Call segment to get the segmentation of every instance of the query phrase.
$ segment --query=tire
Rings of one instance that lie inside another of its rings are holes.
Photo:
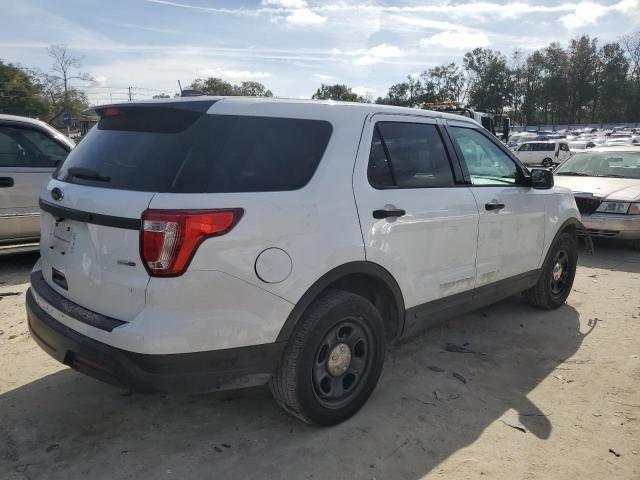
[[[571,291],[576,271],[578,255],[577,240],[568,233],[562,233],[549,251],[538,280],[535,286],[524,292],[525,297],[529,304],[538,308],[550,310],[560,307],[566,300]]]
[[[281,361],[269,384],[273,397],[286,410],[306,422],[326,426],[338,424],[355,414],[366,402],[375,388],[383,367],[386,345],[385,329],[382,317],[374,305],[361,296],[340,290],[328,290],[320,295],[307,309],[289,340]]]
[[[545,158],[544,160],[543,158],[542,165],[545,167],[551,167],[553,166],[553,162],[551,158]]]

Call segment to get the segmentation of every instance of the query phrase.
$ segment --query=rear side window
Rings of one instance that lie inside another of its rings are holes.
[[[71,154],[58,174],[59,180],[107,188],[140,191],[190,193],[256,192],[296,190],[307,184],[313,175],[323,155],[331,135],[332,125],[326,121],[286,118],[226,115],[213,115],[153,107],[145,109],[125,109],[123,113],[104,117]],[[81,167],[98,173],[101,180],[69,175],[70,167]]]
[[[439,133],[435,125],[418,123],[390,122],[378,122],[375,127],[370,153],[368,172],[368,178],[371,185],[375,188],[395,188],[446,187],[455,185],[449,158]]]
[[[555,144],[545,143],[541,143],[537,144],[534,144],[534,151],[555,151]]]

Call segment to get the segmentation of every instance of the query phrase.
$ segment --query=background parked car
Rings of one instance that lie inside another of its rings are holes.
[[[526,165],[542,165],[546,167],[550,167],[556,164],[564,163],[571,155],[569,145],[565,142],[541,142],[528,142],[521,145],[515,153],[518,158]]]
[[[0,115],[0,252],[14,251],[18,248],[29,248],[37,244],[39,237],[39,214],[38,199],[40,190],[56,167],[65,159],[74,144],[60,132],[43,122],[25,117],[6,115]]]
[[[577,153],[555,171],[555,184],[571,188],[576,198],[576,203],[581,214],[583,222],[593,236],[598,236],[634,240],[636,248],[640,248],[640,149],[633,146],[626,147],[600,147]]]

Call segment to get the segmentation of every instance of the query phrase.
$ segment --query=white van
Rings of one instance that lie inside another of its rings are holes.
[[[527,142],[522,144],[515,153],[518,158],[526,165],[542,165],[546,167],[550,167],[564,162],[571,156],[571,152],[567,143],[558,141],[537,141],[533,142]]]

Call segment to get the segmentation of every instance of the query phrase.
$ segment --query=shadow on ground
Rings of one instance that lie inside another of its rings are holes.
[[[33,266],[39,258],[39,252],[27,252],[29,253],[8,254],[0,255],[0,287],[9,287],[29,282],[29,277]]]
[[[592,255],[584,250],[580,252],[579,266],[626,272],[631,273],[640,273],[640,251],[634,249],[629,242],[603,238],[594,238],[594,254]]]
[[[417,479],[436,468],[440,462],[476,440],[483,431],[510,409],[515,409],[528,434],[545,440],[551,434],[553,417],[549,417],[526,397],[537,385],[579,349],[585,335],[580,334],[578,312],[566,305],[555,311],[543,312],[530,308],[518,296],[487,309],[464,316],[433,329],[413,341],[399,345],[389,353],[383,376],[372,398],[356,417],[330,430],[307,426],[277,408],[266,388],[198,396],[130,396],[67,369],[0,395],[0,478],[102,479],[125,478],[265,478],[330,478],[334,479],[371,478]],[[463,345],[477,353],[451,353],[444,350],[445,343]],[[524,433],[504,425],[515,437]]]

